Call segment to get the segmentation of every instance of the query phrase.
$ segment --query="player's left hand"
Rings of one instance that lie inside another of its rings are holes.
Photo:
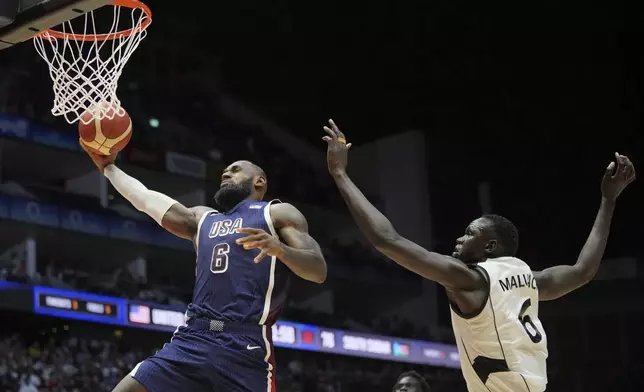
[[[243,245],[245,250],[260,249],[259,255],[254,258],[254,263],[259,263],[265,256],[273,256],[279,258],[283,255],[284,251],[283,245],[279,238],[268,233],[263,230],[254,228],[239,228],[236,232],[247,234],[247,236],[236,240],[237,244]]]
[[[627,156],[621,155],[616,152],[615,155],[615,162],[611,162],[606,169],[605,175],[602,180],[601,187],[602,195],[608,200],[614,202],[621,193],[629,184],[635,180],[636,176],[634,165]]]

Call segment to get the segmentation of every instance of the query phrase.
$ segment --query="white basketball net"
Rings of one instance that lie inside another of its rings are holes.
[[[77,40],[69,37],[64,39],[52,37],[47,31],[33,38],[37,53],[48,63],[51,78],[53,82],[54,104],[51,113],[56,116],[63,116],[70,125],[78,121],[87,124],[97,118],[113,119],[115,115],[123,115],[123,110],[116,94],[119,79],[125,65],[142,40],[146,37],[148,31],[140,26],[149,18],[143,10],[137,8],[131,9],[114,5],[114,16],[112,26],[108,34],[114,34],[110,39],[102,40],[93,39],[85,40]],[[93,11],[84,15],[84,28],[82,32],[75,32],[70,21],[64,23],[58,31],[87,37],[107,33],[96,31],[96,22]],[[119,33],[119,22],[121,18],[121,7],[126,11],[131,10],[133,33],[125,36]],[[93,116],[81,116],[89,110]]]

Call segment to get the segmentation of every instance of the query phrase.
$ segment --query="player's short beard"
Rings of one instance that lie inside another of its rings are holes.
[[[252,195],[253,181],[254,180],[250,179],[239,184],[229,183],[220,188],[215,194],[214,199],[217,206],[222,212],[229,211],[242,201]]]

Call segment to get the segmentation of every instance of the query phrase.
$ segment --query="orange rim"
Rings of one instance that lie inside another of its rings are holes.
[[[134,9],[141,9],[147,16],[140,27],[137,26],[127,30],[105,34],[74,34],[66,33],[50,29],[45,30],[36,35],[44,39],[50,39],[54,38],[66,40],[85,41],[102,41],[119,39],[147,29],[152,21],[152,13],[149,7],[139,0],[115,0],[108,5],[119,6]]]

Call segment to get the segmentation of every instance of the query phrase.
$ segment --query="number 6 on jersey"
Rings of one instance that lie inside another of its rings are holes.
[[[531,299],[528,298],[523,304],[520,311],[519,315],[519,319],[523,326],[527,334],[531,340],[535,343],[539,343],[542,339],[542,335],[539,331],[537,327],[533,322],[529,315],[526,315],[525,313],[531,305]]]
[[[228,265],[228,254],[230,251],[230,247],[228,243],[219,243],[213,248],[213,252],[211,262],[210,269],[212,273],[218,274],[226,272]]]

